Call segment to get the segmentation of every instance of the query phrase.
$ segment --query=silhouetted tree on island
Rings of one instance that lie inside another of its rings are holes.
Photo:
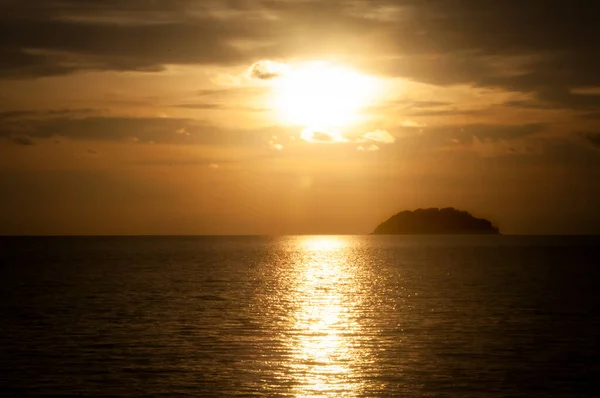
[[[412,211],[402,211],[381,224],[374,230],[373,234],[499,234],[499,229],[493,225],[490,221],[473,217],[470,213],[452,208],[431,208],[427,209],[419,209]]]

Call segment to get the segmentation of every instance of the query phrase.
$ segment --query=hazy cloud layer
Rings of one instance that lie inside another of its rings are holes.
[[[199,145],[249,146],[270,148],[278,151],[283,150],[286,145],[275,137],[289,139],[297,133],[296,127],[286,127],[276,126],[258,129],[229,129],[192,119],[181,118],[147,117],[83,116],[88,111],[72,110],[38,112],[30,111],[14,111],[0,114],[0,118],[3,122],[0,128],[0,137],[16,144],[26,146],[35,144],[37,140],[66,138],[71,140],[90,141],[105,141],[166,144]],[[510,142],[544,132],[548,126],[541,124],[504,125],[492,124],[439,125],[430,127],[405,122],[399,127],[390,131],[378,129],[358,136],[345,136],[343,131],[333,131],[307,128],[301,132],[300,137],[303,142],[327,144],[357,143],[360,151],[379,150],[379,146],[396,144],[406,146],[407,142],[425,149],[433,149],[441,147],[464,146],[482,143]],[[592,144],[598,145],[598,134],[585,133],[581,135]]]
[[[203,122],[191,119],[155,117],[107,117],[96,116],[79,118],[65,117],[43,118],[24,118],[16,119],[12,123],[4,122],[0,128],[0,138],[8,139],[17,144],[24,145],[32,145],[35,139],[47,139],[55,137],[64,137],[72,140],[93,141],[113,141],[147,143],[157,143],[197,145],[201,144],[210,145],[220,145],[249,146],[266,145],[273,133],[270,129],[243,129],[235,130],[222,128]]]
[[[398,136],[403,136],[397,143],[401,147],[413,150],[425,151],[439,149],[445,149],[468,150],[488,154],[492,152],[496,154],[534,154],[536,150],[527,140],[546,130],[547,126],[540,124],[506,125],[494,124],[469,124],[461,126],[442,125],[433,127],[422,128],[403,128],[402,131],[394,132]]]

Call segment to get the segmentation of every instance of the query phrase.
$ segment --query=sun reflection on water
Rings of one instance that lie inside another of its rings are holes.
[[[302,246],[308,251],[325,252],[344,248],[348,243],[339,237],[330,237],[311,237],[306,239],[302,242]]]
[[[340,395],[349,396],[353,388],[352,378],[353,346],[350,336],[359,335],[357,322],[353,318],[353,304],[351,292],[355,286],[351,267],[347,257],[348,242],[339,237],[310,237],[301,243],[302,252],[298,266],[294,300],[296,305],[293,346],[293,357],[290,364],[297,383],[296,396],[301,397],[336,396]]]

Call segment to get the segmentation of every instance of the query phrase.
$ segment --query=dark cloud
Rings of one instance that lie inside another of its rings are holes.
[[[15,144],[25,146],[30,146],[35,145],[35,143],[30,137],[21,135],[22,136],[15,136],[11,137],[11,141]]]
[[[232,110],[240,112],[265,112],[270,111],[270,108],[266,108],[254,107],[239,105],[227,105],[220,103],[185,103],[173,105],[173,107],[189,109],[200,110]]]
[[[600,109],[600,95],[596,94],[588,94],[574,93],[565,87],[561,87],[548,90],[544,90],[542,89],[538,91],[538,97],[542,104],[546,104],[553,105],[560,108],[585,109]]]
[[[594,147],[600,150],[600,133],[585,132],[580,134],[587,140],[588,144],[589,143]]]
[[[572,88],[600,85],[600,76],[597,72],[600,68],[600,26],[596,21],[600,11],[600,4],[592,0],[579,0],[572,3],[553,1],[534,0],[525,2],[514,0],[501,1],[461,0],[420,1],[406,7],[410,10],[407,23],[400,24],[395,28],[386,28],[387,32],[395,31],[397,39],[386,34],[388,46],[396,48],[397,53],[404,56],[378,62],[377,67],[385,73],[439,85],[466,84],[523,92],[534,93],[540,106],[562,108],[586,108],[599,106],[597,96],[573,94]]]
[[[412,101],[408,102],[409,108],[433,108],[447,106],[452,104],[451,102],[439,101],[424,101],[420,100],[422,101]]]
[[[536,100],[518,100],[505,102],[504,105],[511,107],[527,109],[562,109],[564,108],[576,110],[600,110],[600,95],[594,94],[585,94],[573,93],[563,88],[549,92],[541,89],[536,96]]]
[[[576,0],[571,3],[556,1],[532,0],[525,2],[517,0],[506,0],[501,2],[474,0],[445,0],[443,1],[428,1],[416,8],[417,20],[423,24],[422,29],[430,35],[436,35],[431,44],[448,49],[476,50],[488,54],[549,51],[569,49],[593,49],[599,38],[593,34],[599,30],[596,21],[598,6],[595,1],[585,0]]]
[[[438,116],[445,116],[468,115],[472,115],[483,114],[487,112],[487,110],[481,109],[433,109],[429,110],[425,110],[408,112],[405,114],[412,117],[422,117],[429,116],[433,117]]]
[[[458,131],[451,129],[441,129],[436,132],[439,134],[450,134],[452,138],[457,139],[462,142],[467,142],[474,138],[484,142],[495,141],[509,141],[518,139],[544,131],[546,126],[542,124],[526,124],[524,125],[470,125],[462,127]]]
[[[252,87],[235,87],[233,88],[205,89],[197,91],[197,96],[201,97],[222,98],[229,98],[238,96],[259,94],[264,91],[262,88]]]
[[[522,139],[544,131],[546,126],[542,124],[506,125],[484,124],[469,124],[471,125],[453,126],[440,126],[421,128],[405,128],[401,131],[394,132],[396,136],[406,136],[404,145],[411,143],[417,146],[422,146],[428,148],[432,148],[459,145],[470,145],[476,142],[488,143],[509,142]],[[414,134],[405,134],[408,132]]]
[[[186,103],[184,104],[178,104],[174,106],[176,107],[190,109],[202,109],[207,110],[222,109],[225,107],[221,104],[213,103]]]
[[[31,118],[43,118],[71,116],[77,116],[96,113],[100,112],[102,110],[90,108],[82,108],[80,109],[60,109],[38,110],[22,110],[0,111],[0,121],[6,121]]]
[[[94,156],[98,156],[99,154],[99,152],[93,149],[87,149],[87,153]]]
[[[240,18],[226,21],[205,12],[197,12],[192,15],[191,2],[177,1],[171,3],[163,1],[149,2],[126,0],[117,2],[109,1],[87,1],[49,0],[26,2],[4,1],[0,3],[0,77],[23,77],[67,74],[79,70],[126,70],[159,71],[167,64],[226,64],[244,62],[249,59],[246,51],[232,44],[234,40],[267,38],[267,32],[252,18]]]
[[[504,106],[513,108],[528,109],[556,109],[556,107],[551,105],[541,103],[537,101],[527,100],[511,100],[503,103]]]
[[[455,52],[447,52],[439,53],[415,54],[406,54],[400,58],[378,62],[374,69],[387,75],[402,77],[421,82],[438,85],[468,84],[472,84],[476,83],[478,78],[486,76],[493,73],[493,69],[480,54]]]
[[[25,117],[19,119],[4,122],[0,128],[0,138],[12,140],[16,137],[27,137],[32,140],[62,137],[73,140],[92,141],[117,141],[124,142],[181,144],[194,145],[263,146],[276,132],[282,132],[282,128],[272,129],[268,128],[260,129],[232,129],[220,128],[210,124],[192,119],[181,118],[103,117],[98,115],[88,117],[55,117],[51,118]]]
[[[453,105],[453,103],[444,101],[426,100],[420,100],[405,99],[401,100],[395,100],[384,102],[378,109],[387,109],[400,107],[405,110],[414,109],[424,109],[444,107],[448,106]]]
[[[599,110],[596,112],[588,113],[583,115],[583,117],[587,119],[598,120],[600,119],[600,110]]]
[[[515,91],[533,92],[535,99],[526,101],[523,100],[511,101],[506,102],[505,105],[513,107],[529,109],[561,109],[584,110],[600,110],[600,94],[595,94],[581,93],[573,92],[572,88],[581,87],[588,87],[600,85],[600,80],[596,83],[590,82],[589,86],[585,85],[578,86],[567,83],[562,83],[550,75],[545,79],[540,79],[539,83],[532,85],[532,81],[528,81],[519,77],[496,79],[496,84],[507,89]]]
[[[194,123],[195,131],[207,130],[212,127],[198,123],[191,119],[150,117],[146,118],[140,117],[108,117],[98,116],[78,117],[74,114],[67,114],[57,117],[39,117],[45,113],[23,113],[23,117],[4,122],[0,130],[0,136],[9,137],[18,134],[26,134],[31,137],[41,138],[62,137],[77,140],[101,140],[116,141],[129,140],[135,138],[142,142],[179,142],[188,138],[176,132],[184,130],[189,131]]]

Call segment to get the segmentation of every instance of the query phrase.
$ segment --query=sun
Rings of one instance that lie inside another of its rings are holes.
[[[366,106],[372,99],[376,91],[376,83],[374,78],[344,67],[335,65],[322,61],[315,61],[291,69],[275,82],[273,104],[281,120],[286,123],[316,128],[332,128],[345,126],[355,123],[360,117],[360,110]]]

